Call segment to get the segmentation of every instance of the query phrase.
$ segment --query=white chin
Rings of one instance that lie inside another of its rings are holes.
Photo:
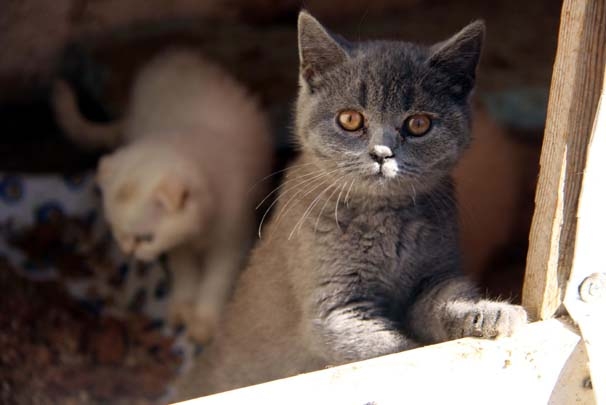
[[[381,172],[386,178],[393,178],[397,175],[398,171],[397,163],[394,161],[390,160],[382,165]]]
[[[379,163],[373,162],[372,165],[371,170],[372,174],[377,174],[381,173],[381,165]]]

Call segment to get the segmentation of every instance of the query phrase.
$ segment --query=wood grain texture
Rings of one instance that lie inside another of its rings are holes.
[[[455,404],[482,405],[541,404],[564,405],[572,403],[595,405],[592,392],[581,387],[587,372],[586,359],[578,332],[560,320],[553,319],[526,326],[512,337],[493,340],[466,338],[331,368],[183,402],[179,405],[211,405],[256,404],[272,405],[347,404],[353,405],[370,404],[390,405],[413,404]]]
[[[578,200],[585,164],[587,147],[602,86],[606,53],[606,0],[565,0],[562,9],[557,52],[552,79],[546,126],[540,163],[541,168],[535,200],[535,212],[530,233],[530,241],[523,295],[523,302],[532,319],[546,319],[554,315],[560,308],[564,289],[570,273],[574,249]]]

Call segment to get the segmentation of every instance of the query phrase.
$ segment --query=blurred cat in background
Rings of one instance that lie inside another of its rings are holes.
[[[272,165],[272,145],[269,126],[265,116],[252,96],[221,68],[210,63],[193,51],[182,49],[161,53],[144,66],[137,76],[131,92],[128,110],[121,120],[106,124],[90,123],[79,113],[74,93],[67,83],[58,80],[54,88],[53,105],[58,123],[72,140],[87,148],[117,148],[113,153],[101,158],[97,172],[98,182],[102,191],[104,212],[116,240],[123,251],[143,261],[153,260],[168,251],[174,280],[168,318],[173,323],[184,322],[191,337],[201,342],[209,340],[252,240],[254,222],[254,204],[262,187],[252,187],[268,173]]]

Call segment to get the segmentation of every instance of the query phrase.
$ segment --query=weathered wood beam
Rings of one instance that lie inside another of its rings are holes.
[[[484,340],[468,338],[341,366],[184,402],[183,405],[216,405],[237,404],[292,405],[327,404],[354,405],[375,404],[380,405],[465,403],[470,404],[547,404],[562,405],[573,403],[594,404],[592,391],[583,387],[583,382],[588,374],[582,343],[576,330],[560,320],[554,319],[529,325],[512,337],[495,340]]]
[[[566,283],[569,278],[574,252],[576,229],[576,218],[579,195],[585,164],[587,147],[602,86],[606,56],[606,0],[565,0],[562,9],[557,52],[552,79],[546,125],[540,164],[541,168],[535,200],[536,205],[531,231],[523,293],[523,303],[532,319],[549,319],[560,309]]]

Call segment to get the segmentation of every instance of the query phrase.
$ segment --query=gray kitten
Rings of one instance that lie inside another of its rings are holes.
[[[470,99],[484,34],[484,24],[474,22],[450,39],[430,47],[401,42],[379,41],[351,43],[330,34],[311,16],[304,12],[299,15],[300,89],[297,106],[296,133],[301,152],[299,160],[288,170],[273,217],[239,282],[218,336],[180,385],[181,398],[213,393],[305,372],[467,336],[490,338],[509,335],[526,322],[526,313],[521,307],[482,299],[461,272],[456,205],[450,173],[470,142]]]

